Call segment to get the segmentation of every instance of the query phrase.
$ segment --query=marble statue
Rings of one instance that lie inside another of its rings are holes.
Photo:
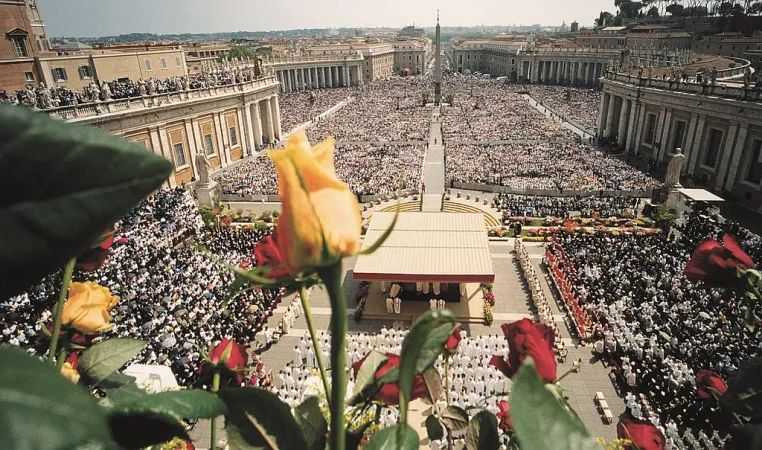
[[[96,82],[92,81],[89,85],[89,101],[92,102],[99,102],[100,100],[100,92],[101,94],[100,88]]]
[[[653,79],[653,67],[650,61],[647,69],[647,78],[651,79],[652,77]]]
[[[37,97],[35,92],[31,85],[27,85],[25,89],[24,94],[23,100],[25,105],[33,108],[37,106]]]
[[[50,96],[50,92],[46,86],[42,81],[36,91],[37,102],[38,108],[43,109],[48,109],[52,107],[52,104]]]
[[[187,91],[190,90],[190,85],[189,78],[186,76],[181,77],[181,78],[183,89],[183,90]]]
[[[209,177],[211,166],[211,164],[207,158],[203,153],[196,153],[196,164],[199,177],[199,183],[204,185],[208,185],[210,181]]]
[[[146,86],[142,79],[138,81],[138,92],[141,97],[143,97],[147,95]]]
[[[675,153],[668,165],[665,178],[665,186],[669,188],[677,187],[681,187],[679,180],[684,162],[685,162],[685,157],[682,153],[682,150],[679,148],[675,150]]]
[[[148,82],[148,93],[149,95],[153,95],[156,93],[157,87],[156,89],[156,84],[153,78],[150,78]]]
[[[110,101],[112,95],[111,91],[110,86],[105,80],[102,84],[101,88],[101,92],[103,99],[103,101]]]

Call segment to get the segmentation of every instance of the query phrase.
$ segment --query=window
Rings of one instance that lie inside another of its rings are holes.
[[[235,147],[238,146],[237,129],[234,127],[230,127],[229,130],[229,139],[231,147]]]
[[[762,180],[762,140],[756,138],[752,146],[751,159],[748,165],[749,167],[744,180],[756,185],[759,185]]]
[[[17,57],[28,57],[28,54],[26,46],[26,41],[25,37],[21,36],[12,36],[11,39]]]
[[[184,153],[183,144],[180,142],[173,145],[173,149],[176,166],[177,168],[188,165]]]
[[[212,137],[212,134],[205,134],[203,137],[204,148],[207,155],[214,155],[214,149]]]
[[[168,67],[167,60],[165,58],[161,58],[160,62],[161,64],[162,69],[164,70],[168,69]]]
[[[25,72],[25,78],[27,83],[32,82],[34,82],[35,78],[33,72]]]
[[[182,61],[180,56],[176,56],[175,58],[176,66],[177,67],[179,68],[182,67]]]
[[[705,153],[704,165],[711,167],[715,167],[718,157],[720,153],[720,147],[722,143],[723,135],[723,131],[718,129],[711,129],[707,142],[706,155]]]
[[[53,68],[52,70],[52,74],[55,81],[60,82],[66,81],[68,79],[67,77],[66,70],[63,68]]]
[[[673,141],[671,148],[673,154],[677,148],[683,148],[685,140],[687,122],[678,120],[675,123],[675,129]]]
[[[93,77],[92,74],[92,70],[90,66],[88,65],[84,65],[86,66],[80,66],[78,70],[79,71],[79,75],[81,79],[90,79]]]
[[[151,61],[147,59],[145,59],[144,62],[146,71],[152,71]]]
[[[646,120],[646,131],[644,143],[648,145],[653,145],[655,139],[656,129],[656,123],[657,117],[655,114],[649,113]]]

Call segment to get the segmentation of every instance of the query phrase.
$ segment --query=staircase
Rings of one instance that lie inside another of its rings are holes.
[[[422,202],[418,200],[416,201],[412,201],[396,204],[396,203],[378,210],[380,212],[393,212],[397,211],[402,212],[420,212],[422,203]]]
[[[461,213],[475,213],[484,215],[485,225],[488,227],[496,227],[501,225],[500,220],[481,209],[477,207],[461,203],[445,200],[442,204],[442,212]]]

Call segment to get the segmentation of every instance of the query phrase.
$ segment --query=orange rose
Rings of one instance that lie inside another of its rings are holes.
[[[77,384],[80,378],[80,374],[78,373],[78,369],[79,353],[72,353],[66,360],[66,362],[62,365],[61,370],[61,374],[75,384]]]
[[[304,132],[300,131],[289,137],[283,150],[271,151],[269,155],[278,173],[280,198],[282,203],[282,210],[277,227],[279,236],[278,245],[286,266],[293,272],[315,266],[331,264],[341,257],[357,253],[360,248],[361,225],[362,219],[357,199],[343,182],[336,177],[334,165],[334,138],[328,138],[312,148]]]
[[[110,316],[108,311],[118,303],[119,297],[112,295],[108,289],[93,282],[79,283],[74,281],[70,286],[68,299],[64,305],[62,313],[62,323],[73,327],[85,334],[99,334],[112,328],[113,324],[109,324]]]

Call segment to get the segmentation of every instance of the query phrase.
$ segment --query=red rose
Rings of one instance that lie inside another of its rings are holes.
[[[717,392],[720,395],[724,394],[727,390],[727,386],[723,379],[716,372],[708,370],[701,370],[696,375],[696,385],[699,397],[705,399],[716,398],[713,394],[713,390]]]
[[[246,345],[234,342],[226,338],[214,348],[209,356],[209,361],[215,365],[222,364],[228,369],[235,372],[239,372],[246,368],[249,356],[248,355]],[[240,384],[244,378],[243,373],[237,373],[236,378]],[[202,372],[205,368],[203,362],[198,372]],[[226,355],[224,354],[230,352]]]
[[[268,266],[272,268],[268,276],[271,279],[278,279],[290,275],[290,270],[285,266],[285,262],[281,254],[278,242],[277,227],[272,234],[259,241],[254,248],[254,253],[257,267]]]
[[[513,426],[510,417],[510,407],[508,401],[502,400],[496,403],[500,411],[496,415],[499,422],[499,428],[504,431],[508,431],[513,430]]]
[[[621,419],[617,425],[617,438],[630,440],[640,450],[663,450],[665,447],[665,438],[661,432],[652,424],[646,421],[640,421],[625,419]]]
[[[554,331],[548,326],[526,319],[522,320],[502,325],[502,329],[509,346],[509,360],[507,361],[497,355],[493,356],[489,364],[495,367],[507,376],[512,377],[523,363],[527,356],[532,356],[536,370],[541,379],[546,383],[553,383],[557,376],[557,364],[552,345],[554,341]]]
[[[115,235],[113,227],[111,227],[103,232],[99,240],[103,240],[98,245],[86,251],[77,257],[75,268],[81,271],[90,272],[95,270],[101,267],[107,258],[110,252],[110,248],[114,241]]]
[[[372,399],[380,401],[389,406],[394,406],[399,405],[399,383],[384,383]],[[400,358],[397,354],[386,353],[387,360],[378,368],[375,374],[376,382],[388,371],[400,365]],[[428,395],[428,391],[422,376],[420,375],[415,375],[410,400],[424,398]],[[356,378],[360,368],[367,357],[367,354],[364,358],[354,363],[352,367]]]
[[[445,350],[452,352],[457,351],[457,349],[461,340],[461,331],[460,327],[456,327],[451,334],[445,344]]]
[[[725,285],[732,284],[737,278],[737,269],[746,270],[754,268],[754,262],[742,249],[734,237],[725,233],[723,237],[723,246],[715,240],[704,240],[699,244],[686,265],[684,273],[690,281],[702,281],[714,285]]]
[[[67,358],[64,362],[70,363],[73,369],[77,370],[78,366],[78,362],[80,357],[80,352],[72,352]]]
[[[77,345],[83,346],[87,346],[91,344],[95,336],[89,336],[82,334],[78,332],[73,332],[70,337],[70,342]],[[48,337],[52,337],[53,327],[53,323],[51,322],[45,325],[45,331],[42,332]],[[63,336],[65,333],[63,326],[59,333],[59,336]]]

